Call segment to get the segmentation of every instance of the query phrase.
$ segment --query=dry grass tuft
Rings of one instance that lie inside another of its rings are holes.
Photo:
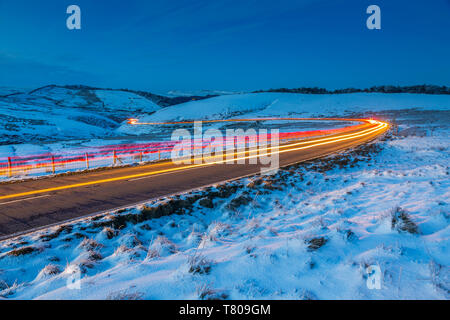
[[[213,289],[210,284],[203,284],[197,288],[197,292],[199,299],[204,300],[225,300],[230,296],[225,291],[217,290],[218,289]]]
[[[188,261],[189,267],[189,272],[193,274],[209,274],[212,268],[213,263],[212,261],[207,259],[203,256],[199,255],[197,255],[189,257]]]
[[[329,240],[324,237],[316,237],[318,238],[313,238],[306,241],[306,242],[308,245],[308,249],[309,251],[313,251],[317,250],[326,244],[328,241]]]
[[[391,215],[391,228],[394,229],[398,230],[400,232],[407,232],[413,234],[417,234],[420,232],[416,223],[412,221],[409,215],[406,210],[405,210],[400,207],[397,207],[392,210]]]

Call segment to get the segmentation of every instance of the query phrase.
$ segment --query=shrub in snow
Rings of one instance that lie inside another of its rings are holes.
[[[211,270],[213,263],[212,261],[205,258],[204,256],[200,255],[195,255],[188,258],[189,272],[193,274],[209,274]]]
[[[61,225],[63,226],[59,226],[54,232],[45,234],[39,237],[43,241],[49,241],[56,238],[62,233],[64,232],[69,233],[71,232],[73,228],[72,225]]]
[[[91,261],[97,261],[103,259],[103,256],[97,251],[89,251],[88,254],[88,259]]]
[[[80,261],[78,265],[78,269],[82,272],[80,273],[87,273],[87,270],[90,269],[94,268],[94,262],[93,264],[92,260],[86,259],[84,259]]]
[[[19,284],[15,281],[12,286],[7,286],[4,290],[0,291],[0,297],[5,297],[5,298],[9,296],[14,294],[19,287]]]
[[[246,227],[250,233],[253,233],[261,227],[259,219],[253,218],[247,223]]]
[[[109,293],[106,298],[106,300],[141,300],[143,297],[143,293],[136,291],[132,291],[128,289],[124,289],[126,290],[121,290]]]
[[[147,224],[144,224],[140,226],[141,229],[147,231],[148,231],[152,230],[151,226]]]
[[[213,202],[210,198],[206,197],[199,199],[199,205],[200,205],[207,208],[213,208],[214,206]]]
[[[60,273],[61,272],[60,268],[56,265],[52,264],[49,264],[43,268],[40,273],[42,275],[48,276],[49,275],[55,275]]]
[[[328,239],[327,239],[323,237],[316,237],[318,238],[313,238],[306,241],[306,242],[308,245],[308,249],[309,251],[313,251],[318,249],[324,245],[328,242]]]
[[[163,236],[158,236],[151,244],[148,251],[147,256],[148,257],[150,258],[160,256],[167,256],[173,254],[177,252],[177,248],[175,244],[168,239],[167,237]]]
[[[211,224],[209,228],[208,236],[211,241],[216,241],[219,239],[229,235],[231,231],[231,227],[229,224],[218,222],[214,222],[216,223]]]
[[[7,253],[9,254],[6,255],[11,256],[17,257],[20,256],[30,254],[38,250],[37,248],[30,246],[25,246],[27,247],[18,248],[20,249],[15,249]]]
[[[227,292],[221,290],[213,289],[210,284],[204,284],[197,288],[197,294],[200,300],[224,300],[228,298],[229,296]]]
[[[126,234],[119,239],[119,244],[127,246],[129,248],[134,248],[139,246],[143,243],[135,236],[137,235],[133,234],[127,233],[129,234]]]
[[[8,288],[8,286],[6,282],[0,279],[0,291],[2,291]]]
[[[318,300],[317,296],[313,293],[311,291],[305,290],[300,290],[300,294],[299,299],[302,300]]]
[[[248,204],[252,199],[250,197],[243,195],[241,195],[237,197],[232,199],[227,205],[226,208],[230,210],[235,211],[241,206]]]
[[[117,231],[109,227],[105,227],[102,231],[102,232],[106,237],[107,239],[111,239],[117,235],[118,233]]]
[[[396,229],[400,232],[408,232],[412,234],[418,234],[419,232],[418,227],[411,219],[409,215],[405,210],[400,207],[397,207],[392,210],[391,217],[392,217],[391,221],[391,225],[392,229]]]
[[[250,189],[254,189],[258,186],[262,184],[263,180],[262,178],[256,178],[252,180],[245,186]]]
[[[450,269],[448,266],[444,266],[435,262],[434,260],[430,260],[429,267],[431,276],[431,280],[435,288],[442,291],[446,294],[448,299],[450,296]]]
[[[124,245],[120,245],[114,252],[114,254],[115,256],[125,254],[123,253],[128,253],[132,251],[133,250]]]
[[[86,238],[80,243],[80,247],[84,248],[87,250],[94,250],[94,249],[103,247],[104,246],[93,239],[87,238]]]
[[[158,251],[151,248],[149,248],[147,252],[147,254],[145,260],[149,260],[151,259],[160,257],[159,253]]]
[[[186,240],[186,243],[192,246],[198,246],[198,244],[202,241],[202,237],[201,233],[197,232],[193,230],[188,236]]]

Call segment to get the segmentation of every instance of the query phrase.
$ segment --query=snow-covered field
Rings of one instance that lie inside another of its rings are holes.
[[[399,133],[343,154],[282,169],[272,176],[256,176],[152,202],[147,205],[71,223],[0,242],[0,296],[6,299],[344,299],[450,299],[450,214],[448,200],[450,196],[449,164],[450,100],[448,96],[360,94],[356,95],[314,96],[283,94],[260,94],[219,97],[162,109],[145,120],[170,120],[202,115],[206,117],[249,115],[286,115],[290,114],[336,116],[372,114],[397,121]],[[367,283],[369,266],[381,269],[381,289],[370,289]]]

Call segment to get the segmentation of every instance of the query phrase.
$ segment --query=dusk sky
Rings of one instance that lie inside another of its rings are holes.
[[[162,93],[171,90],[196,90],[207,89],[230,90],[249,90],[287,87],[316,86],[329,88],[364,87],[383,84],[406,85],[427,83],[450,86],[450,0],[421,1],[417,0],[348,0],[344,1],[326,0],[269,1],[263,0],[229,1],[215,0],[126,0],[70,0],[0,0],[0,86],[8,86],[29,88],[50,84],[83,84],[102,87],[139,89]],[[66,25],[66,7],[76,3],[81,9],[81,30],[67,30]],[[381,30],[367,30],[366,25],[366,7],[376,3],[381,9]]]

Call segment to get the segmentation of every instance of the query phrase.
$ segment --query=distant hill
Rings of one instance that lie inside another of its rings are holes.
[[[205,99],[217,96],[218,95],[202,95],[204,96],[196,95],[189,95],[170,97],[156,94],[146,91],[127,89],[98,88],[81,85],[67,85],[63,88],[72,89],[79,89],[96,90],[119,91],[128,92],[136,94],[144,97],[152,101],[161,107],[165,107],[182,103],[190,101],[197,100]]]
[[[57,85],[51,84],[31,90],[31,91],[27,93],[31,94],[46,89],[60,88],[72,90],[98,91],[102,90],[105,91],[126,92],[136,94],[145,98],[149,100],[162,107],[165,107],[191,101],[205,99],[217,96],[217,94],[199,95],[166,96],[164,96],[145,91],[126,89],[119,89],[105,88],[95,87],[83,85]],[[23,93],[25,92],[18,90],[10,90],[10,92],[4,90],[0,92],[0,97],[6,97]]]

